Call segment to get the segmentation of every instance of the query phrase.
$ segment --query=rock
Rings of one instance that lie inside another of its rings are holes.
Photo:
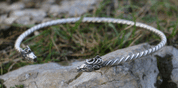
[[[42,23],[54,20],[55,19],[48,18],[44,18],[42,22]]]
[[[1,2],[0,5],[0,14],[4,14],[8,12],[9,11],[6,11],[7,6],[8,7],[7,3],[3,2]]]
[[[4,24],[0,24],[0,30],[6,30],[10,28],[10,25]]]
[[[156,79],[159,72],[157,68],[157,64],[156,59],[153,55],[150,55],[125,63],[121,65],[110,67],[105,67],[99,70],[91,72],[80,72],[79,74],[75,68],[84,62],[77,61],[70,64],[72,65],[66,66],[62,66],[56,63],[49,63],[34,65],[25,66],[13,71],[1,76],[0,75],[0,79],[3,79],[5,84],[7,88],[12,87],[16,85],[22,84],[27,88],[79,88],[129,88],[155,88],[154,84],[156,83]],[[103,60],[116,58],[121,56],[125,54],[133,53],[146,49],[151,46],[147,44],[140,44],[142,45],[138,45],[119,50],[117,50],[103,56],[102,55]]]
[[[42,5],[40,4],[45,0],[21,0],[25,5],[26,8],[38,8]]]
[[[50,7],[49,14],[52,14],[53,16],[57,16],[58,14],[65,13],[67,12],[67,10],[65,10],[65,8],[62,7],[59,7],[59,5],[53,5]],[[66,8],[67,9],[67,8]]]
[[[60,1],[52,0],[20,0],[22,1],[11,3],[13,4],[8,4],[5,2],[1,2],[0,5],[0,14],[9,14],[7,15],[1,15],[0,20],[0,29],[8,29],[11,25],[11,24],[15,22],[19,24],[27,25],[31,25],[32,24],[44,22],[48,20],[48,17],[46,20],[45,18],[47,15],[47,13],[50,17],[51,15],[55,16],[59,16],[57,17],[63,16],[63,13],[67,14],[66,17],[69,16],[80,16],[90,10],[94,9],[102,0],[64,0]],[[38,8],[40,9],[28,9],[31,8],[35,8],[33,7]],[[50,20],[52,19],[50,18],[49,18]]]
[[[44,10],[44,11],[48,12],[51,6],[54,6],[52,5],[57,3],[56,2],[55,0],[46,0],[42,2],[40,9]],[[56,7],[56,9],[57,9],[57,8]]]
[[[94,6],[92,6],[98,4],[97,0],[86,0],[88,1],[84,0],[77,0],[71,3],[76,3],[70,7],[72,8],[70,8],[68,13],[70,17],[71,16],[74,16],[79,15],[79,16],[94,8]],[[66,0],[64,3],[67,4]],[[98,0],[100,1],[102,0]]]
[[[19,17],[13,16],[11,17],[7,18],[4,20],[4,23],[10,25]]]
[[[28,16],[21,16],[23,17],[19,17],[16,21],[16,23],[25,25],[30,24],[30,17]]]
[[[158,61],[160,73],[160,75],[162,78],[163,82],[160,88],[164,87],[165,88],[177,88],[178,86],[178,63],[177,65],[178,61],[178,49],[175,48],[171,46],[165,46],[167,47],[162,47],[164,48],[160,50],[160,52],[155,53],[158,57]]]
[[[3,14],[5,15],[1,15],[0,18],[0,30],[4,30],[9,29],[11,25],[17,18],[18,17],[13,17],[7,18],[7,14]]]
[[[7,9],[7,11],[19,10],[25,8],[25,7],[24,3],[20,2],[16,2],[16,3],[11,4],[13,5],[7,6],[9,7],[5,9]]]
[[[36,84],[36,82],[31,82],[28,87],[31,88],[38,88]]]
[[[0,15],[0,29],[6,30],[6,29],[10,28],[11,25],[14,21],[15,23],[15,21],[18,17],[15,16],[7,17],[8,15],[7,14],[11,11],[20,10],[18,9],[23,9],[25,7],[23,3],[22,2],[18,2],[11,4],[13,5],[8,5],[7,3],[3,2],[1,3],[0,4],[0,14],[4,14],[2,15]]]
[[[172,56],[172,62],[173,68],[171,77],[172,81],[178,85],[178,63],[177,65],[178,61],[178,50],[174,48],[173,47],[172,52],[173,56],[172,54],[173,58]]]
[[[38,31],[34,31],[34,35],[36,36],[40,34],[40,32]]]
[[[4,22],[3,21],[7,18],[7,14],[2,14],[4,15],[0,15],[0,24]]]
[[[52,6],[52,5],[48,3],[47,4],[45,3],[43,4],[42,4],[40,9],[45,10],[43,11],[48,12],[50,8],[48,8]],[[57,7],[56,9],[58,9]]]
[[[9,5],[5,2],[1,2],[0,5],[0,14],[1,14],[7,13],[14,10],[19,10],[25,8],[25,7],[24,3],[20,2],[12,3],[14,4]]]
[[[55,4],[57,5],[52,5],[49,10],[49,14],[52,14],[54,16],[60,15],[62,13],[68,13],[68,16],[79,16],[94,8],[94,5],[97,5],[101,0],[96,1],[98,0],[77,0],[73,1],[69,0],[64,0],[60,2],[62,4],[60,5],[59,5]]]
[[[56,0],[44,0],[43,2],[47,4],[54,4]]]
[[[47,15],[45,11],[41,10],[31,9],[26,9],[24,10],[18,10],[14,11],[10,14],[10,18],[12,15],[12,17],[16,16],[14,17],[28,16],[32,18],[32,20],[36,21],[34,22],[39,22],[43,20],[43,18]]]

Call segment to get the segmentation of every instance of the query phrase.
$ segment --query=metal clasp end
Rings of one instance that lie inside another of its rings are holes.
[[[95,70],[99,70],[102,66],[103,60],[102,62],[102,58],[98,55],[96,57],[88,60],[88,58],[85,62],[85,63],[77,67],[77,71],[79,72],[83,71],[84,72],[90,72]]]
[[[27,47],[23,50],[21,50],[21,55],[24,57],[22,58],[28,61],[35,62],[37,61],[37,57],[35,55],[31,50],[29,46],[25,46]]]

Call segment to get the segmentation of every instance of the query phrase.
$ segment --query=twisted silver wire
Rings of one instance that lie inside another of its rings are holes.
[[[82,20],[82,22],[93,23],[100,23],[104,22],[113,23],[123,24],[130,25],[135,25],[136,27],[140,27],[148,30],[156,34],[161,38],[161,42],[159,43],[155,46],[146,50],[141,51],[137,53],[127,55],[110,60],[107,60],[102,63],[102,67],[109,66],[117,65],[123,63],[127,61],[133,60],[139,58],[143,56],[145,56],[159,50],[161,48],[165,45],[167,41],[166,37],[163,32],[162,32],[155,28],[145,24],[137,22],[130,21],[121,19],[109,18],[92,17],[84,17]],[[21,48],[20,49],[20,45],[24,38],[26,37],[35,31],[40,29],[46,27],[53,25],[59,24],[70,23],[75,23],[75,22],[80,20],[80,17],[76,18],[72,18],[62,19],[55,20],[48,22],[39,24],[29,29],[23,33],[19,36],[15,43],[15,49],[19,52],[21,53],[25,51]]]

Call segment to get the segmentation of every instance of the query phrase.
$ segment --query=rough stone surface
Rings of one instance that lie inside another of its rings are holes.
[[[83,60],[82,62],[78,61],[74,62],[69,66],[62,66],[56,63],[50,63],[34,65],[31,65],[20,68],[14,71],[8,73],[4,75],[0,76],[0,79],[2,79],[5,81],[4,83],[8,88],[12,86],[22,84],[27,88],[155,88],[154,84],[156,83],[157,76],[159,72],[157,68],[157,64],[156,59],[153,55],[149,55],[142,58],[131,61],[118,66],[108,67],[103,68],[99,70],[92,72],[84,72],[78,73],[76,69],[76,67],[83,63]],[[147,44],[142,44],[140,45],[134,46],[112,52],[103,56],[102,55],[103,60],[116,58],[121,56],[125,54],[133,53],[146,49],[151,46]]]
[[[4,22],[6,24],[10,25],[19,17],[13,16],[15,17],[10,17],[5,19]]]
[[[49,14],[51,14],[55,16],[56,16],[62,13],[68,13],[69,16],[79,16],[94,8],[94,4],[95,5],[100,1],[102,0],[99,0],[78,0],[72,1],[68,0],[64,0],[62,1],[61,2],[61,6],[60,6],[56,4],[57,5],[53,5],[50,7]]]
[[[7,11],[19,10],[25,8],[25,7],[24,3],[20,2],[16,2],[18,3],[14,3],[6,8]]]
[[[173,57],[172,62],[173,68],[171,77],[172,81],[178,85],[178,50],[174,48],[172,50],[172,57],[173,55],[172,59]]]
[[[171,46],[166,46],[168,47],[162,47],[164,48],[160,50],[162,51],[156,53],[156,55],[157,55],[162,58],[162,60],[166,59],[169,61],[164,61],[164,69],[163,67],[164,72],[162,73],[162,77],[165,78],[167,78],[169,82],[172,82],[176,84],[177,86],[178,84],[178,49],[175,48]],[[166,87],[169,88],[175,88],[173,87]],[[172,63],[167,63],[170,61]],[[170,75],[167,74],[171,73],[170,74]],[[171,85],[173,85],[172,83]]]
[[[18,10],[14,11],[9,15],[12,17],[17,17],[28,16],[32,18],[32,20],[38,21],[42,21],[47,14],[42,10],[32,9],[27,9],[23,10]]]
[[[0,18],[0,24],[4,22],[3,21],[7,18],[7,14],[3,14],[5,15],[1,15]]]
[[[14,4],[9,5],[5,2],[1,2],[0,5],[0,14],[10,12],[11,11],[23,9],[25,7],[24,3],[20,2],[12,3]]]
[[[60,1],[56,0],[21,0],[18,2],[13,2],[12,4],[5,2],[1,2],[0,5],[0,29],[8,29],[11,25],[12,23],[16,22],[16,23],[25,25],[39,23],[44,22],[43,20],[47,18],[48,19],[52,17],[62,17],[65,13],[65,17],[81,16],[82,15],[88,11],[93,9],[99,5],[99,3],[103,0],[58,0]],[[7,15],[5,19],[4,18],[4,14],[6,14]]]
[[[7,19],[7,14],[4,14],[0,16],[0,30],[3,29],[8,29],[10,26],[8,21],[6,20],[8,20],[12,21],[9,19]],[[14,21],[13,18],[12,20]]]
[[[3,14],[8,12],[6,9],[8,5],[6,4],[8,3],[2,2],[0,4],[0,14]]]
[[[19,17],[16,21],[16,23],[25,25],[29,24],[33,24],[29,22],[32,22],[30,21],[30,17],[28,16],[21,16],[23,17]]]

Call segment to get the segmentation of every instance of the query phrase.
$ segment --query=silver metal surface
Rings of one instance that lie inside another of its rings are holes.
[[[85,62],[85,63],[78,67],[77,68],[78,72],[83,71],[87,72],[91,72],[91,71],[100,69],[102,66],[102,62],[103,62],[101,57],[97,55],[96,57],[88,60],[88,58]]]
[[[146,29],[156,34],[161,38],[161,42],[159,43],[155,46],[149,49],[142,51],[141,51],[137,53],[126,55],[122,57],[113,59],[112,60],[102,61],[102,59],[95,59],[99,57],[98,56],[94,58],[92,59],[94,60],[86,60],[86,62],[82,65],[78,67],[78,70],[83,71],[91,71],[96,70],[102,67],[109,66],[117,65],[123,63],[127,61],[133,60],[152,53],[157,51],[165,45],[167,41],[166,37],[163,32],[162,32],[155,28],[145,24],[137,22],[130,21],[121,19],[109,18],[91,17],[84,17],[82,20],[82,22],[91,23],[102,23],[106,22],[111,23],[116,23],[120,24],[133,25]],[[19,36],[15,43],[15,49],[23,55],[26,59],[31,61],[35,60],[36,57],[30,49],[31,48],[27,48],[28,51],[28,49],[30,50],[30,54],[29,52],[26,52],[26,48],[24,51],[21,47],[20,49],[20,45],[24,38],[29,35],[35,31],[40,29],[46,27],[53,25],[59,24],[70,23],[74,23],[80,19],[81,18],[69,18],[65,19],[60,19],[44,23],[39,24],[29,29],[23,33]]]
[[[23,50],[21,51],[21,55],[24,57],[22,58],[28,61],[34,62],[38,59],[37,58],[33,52],[31,50],[29,46],[28,46]]]

